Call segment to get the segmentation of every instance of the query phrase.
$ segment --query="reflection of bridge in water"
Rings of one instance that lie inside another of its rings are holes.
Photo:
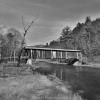
[[[29,57],[27,58],[36,59],[52,59],[59,60],[63,59],[76,58],[80,60],[82,60],[82,55],[80,50],[65,49],[61,49],[49,48],[39,48],[31,46],[26,46],[25,49],[25,56]]]

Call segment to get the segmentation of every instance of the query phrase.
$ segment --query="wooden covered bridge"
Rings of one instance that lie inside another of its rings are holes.
[[[32,46],[26,46],[24,50],[25,50],[24,56],[28,58],[35,59],[57,59],[55,60],[63,59],[76,58],[80,60],[82,60],[82,55],[80,50],[65,49],[61,49],[49,48],[39,48]]]

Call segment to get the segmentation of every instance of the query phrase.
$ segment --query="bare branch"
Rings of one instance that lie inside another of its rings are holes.
[[[25,24],[23,16],[22,17],[22,23],[24,30],[24,39],[28,31],[32,25],[35,21],[33,21],[27,25],[25,27]]]
[[[25,31],[24,36],[25,37],[29,29],[32,25],[34,22],[33,20],[27,27],[28,28],[23,31]]]

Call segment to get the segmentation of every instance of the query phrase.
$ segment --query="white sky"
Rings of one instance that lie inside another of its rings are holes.
[[[31,21],[32,20],[37,19],[26,38],[27,39],[27,43],[31,45],[38,44],[42,44],[58,38],[60,34],[62,28],[68,25],[69,26],[73,28],[77,23],[78,22],[84,21],[86,16],[91,16],[92,18],[93,19],[97,17],[100,17],[100,0],[0,0],[0,25],[8,26],[10,27],[14,27],[20,30],[24,30],[23,29],[21,21],[21,17],[24,16],[24,19],[26,23]]]

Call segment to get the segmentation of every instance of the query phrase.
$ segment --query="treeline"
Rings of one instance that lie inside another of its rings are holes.
[[[0,35],[0,55],[1,53],[0,57],[1,55],[1,60],[4,60],[8,58],[11,59],[15,57],[13,56],[17,57],[20,51],[21,43],[23,38],[20,32],[17,30],[13,28],[9,28],[6,33],[3,33],[1,30]]]
[[[88,56],[86,57],[91,57],[95,56],[100,55],[100,18],[98,18],[95,20],[91,20],[91,18],[90,17],[86,17],[86,19],[84,23],[77,23],[76,27],[72,30],[71,30],[69,26],[66,26],[66,27],[62,29],[61,36],[56,40],[51,41],[48,45],[45,46],[47,47],[58,48],[73,49],[77,49],[82,50],[83,55]]]

